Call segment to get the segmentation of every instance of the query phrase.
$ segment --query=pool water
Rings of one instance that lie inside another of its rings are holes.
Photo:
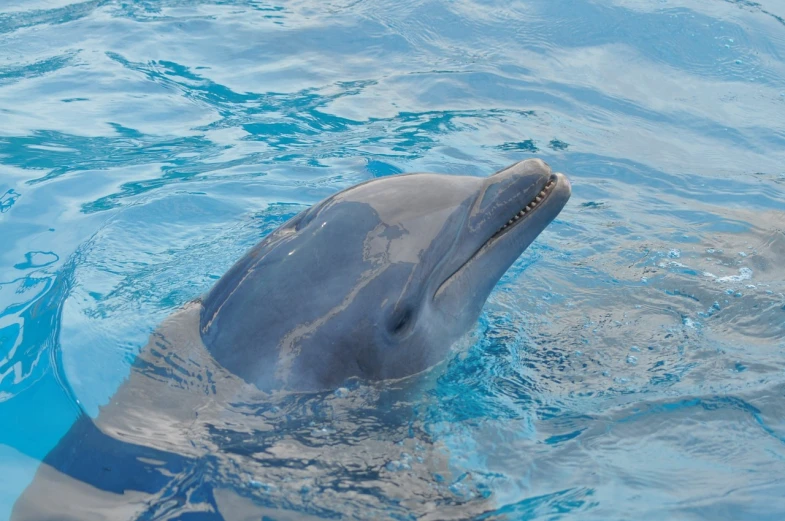
[[[234,430],[223,429],[215,452],[176,476],[144,519],[183,519],[186,511],[244,504],[225,519],[319,519],[658,520],[780,520],[785,518],[785,2],[730,0],[329,1],[189,0],[132,1],[5,0],[0,7],[0,520],[6,519],[42,460],[83,410],[94,417],[120,386],[150,332],[170,313],[207,290],[247,248],[288,218],[329,194],[367,179],[415,170],[483,176],[520,159],[539,156],[571,178],[574,196],[561,214],[499,282],[471,338],[411,387],[362,385],[336,392],[245,405]]]

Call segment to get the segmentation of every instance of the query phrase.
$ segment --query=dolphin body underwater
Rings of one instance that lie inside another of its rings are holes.
[[[341,388],[347,380],[376,381],[401,379],[425,371],[445,358],[452,345],[473,328],[490,293],[503,274],[566,205],[572,191],[568,179],[538,159],[531,159],[514,164],[486,178],[425,173],[403,174],[370,180],[333,195],[290,219],[245,254],[202,299],[191,302],[163,322],[137,357],[130,375],[94,420],[82,414],[56,447],[45,458],[34,479],[15,504],[12,520],[170,519],[163,506],[200,501],[179,497],[173,478],[222,448],[198,432],[219,432],[218,426],[240,424],[244,418],[227,411],[254,393],[262,397],[277,393],[308,393]],[[175,519],[245,519],[259,516],[229,515],[225,496],[216,493],[207,507],[181,512]]]

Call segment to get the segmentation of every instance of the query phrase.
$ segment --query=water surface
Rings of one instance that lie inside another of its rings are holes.
[[[94,416],[116,391],[150,332],[168,315],[209,288],[244,251],[286,219],[329,194],[367,179],[411,170],[483,175],[526,157],[542,157],[573,182],[573,198],[560,216],[510,270],[492,295],[472,338],[411,390],[373,386],[230,411],[248,420],[247,428],[224,434],[236,444],[257,444],[267,450],[240,454],[235,468],[219,458],[177,477],[178,496],[195,498],[165,511],[171,517],[200,501],[212,508],[221,501],[206,483],[219,483],[254,504],[319,517],[396,519],[779,520],[785,515],[785,12],[779,1],[656,0],[406,1],[129,1],[9,0],[0,7],[0,517],[4,519],[42,460],[82,410]]]

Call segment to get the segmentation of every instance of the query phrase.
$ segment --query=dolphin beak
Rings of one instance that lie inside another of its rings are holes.
[[[568,193],[570,189],[565,176],[552,173],[551,168],[541,159],[529,159],[515,164],[498,172],[487,178],[484,188],[478,196],[469,219],[469,228],[483,244],[505,232],[510,228],[535,214],[542,215],[541,208],[553,206],[551,198],[555,193],[563,197],[565,186]],[[563,205],[558,205],[560,210]]]
[[[461,242],[465,247],[458,256],[464,260],[442,283],[433,297],[437,299],[452,286],[472,287],[475,298],[483,302],[498,281],[506,271],[560,212],[567,202],[571,194],[571,186],[566,176],[560,173],[553,173],[546,163],[538,159],[529,159],[515,164],[498,172],[487,178],[469,213]]]

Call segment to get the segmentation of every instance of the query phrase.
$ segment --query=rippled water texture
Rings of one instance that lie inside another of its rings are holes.
[[[155,511],[160,518],[234,499],[277,520],[276,508],[309,516],[369,519],[782,520],[785,508],[785,5],[778,0],[535,0],[523,2],[420,1],[131,1],[5,0],[0,9],[0,520],[5,518],[42,459],[69,428],[80,407],[92,415],[114,394],[151,330],[173,311],[206,290],[251,245],[287,218],[323,197],[363,180],[409,170],[484,175],[524,157],[542,157],[573,181],[573,198],[560,216],[502,279],[468,344],[410,389],[362,386],[335,394],[231,405],[216,453],[181,474]]]

